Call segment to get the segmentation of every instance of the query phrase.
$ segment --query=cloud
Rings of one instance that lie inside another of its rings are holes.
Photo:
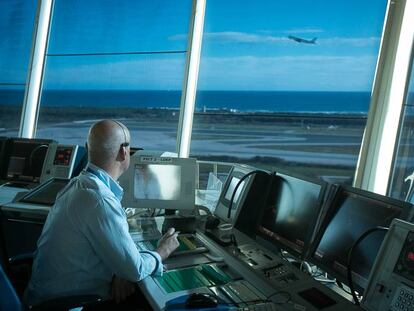
[[[128,59],[118,60],[113,58],[109,59],[97,57],[92,60],[88,59],[81,63],[76,58],[71,62],[66,58],[64,63],[57,61],[49,61],[46,71],[44,84],[46,88],[57,89],[131,89],[139,90],[146,89],[181,89],[185,63],[185,56],[179,57],[164,57],[154,58]]]
[[[363,91],[370,90],[375,70],[376,57],[367,55],[355,57],[347,56],[304,56],[259,57],[251,56],[221,58],[217,57],[203,58],[201,62],[199,85],[200,89],[239,90],[302,90],[325,91]]]
[[[202,57],[200,67],[198,85],[200,90],[289,90],[334,91],[369,91],[373,80],[376,61],[376,57],[368,55],[350,56],[326,56],[305,55],[301,56],[279,56],[267,57],[249,56],[227,57]],[[94,64],[89,60],[82,63],[75,59],[70,63],[66,57],[64,64],[57,60],[53,63],[49,60],[45,77],[45,88],[62,89],[74,88],[83,89],[125,89],[138,90],[149,89],[162,90],[181,89],[184,75],[185,57],[170,56],[168,57],[154,57],[142,59],[125,59],[121,60],[112,58],[110,62],[102,58],[94,58]]]
[[[175,35],[168,37],[168,40],[174,41],[178,41],[187,40],[188,35],[186,34],[178,34],[176,35]]]
[[[271,43],[286,42],[288,38],[284,37],[280,37],[267,35],[261,35],[248,33],[238,32],[218,32],[214,33],[205,33],[204,38],[208,40],[212,40],[222,42],[248,43]]]
[[[343,45],[356,46],[360,46],[377,45],[381,39],[377,37],[371,37],[353,38],[335,37],[333,38],[322,38],[318,40],[320,44],[329,45]]]
[[[255,34],[251,33],[239,32],[227,31],[229,32],[212,32],[203,34],[203,39],[206,40],[218,42],[223,43],[270,43],[285,42],[289,40],[285,37],[281,37],[266,35]],[[181,35],[177,35],[169,37],[170,40],[184,40],[188,36],[179,34]]]
[[[292,34],[299,34],[306,33],[304,34],[315,33],[320,33],[324,32],[324,30],[319,28],[301,28],[299,29],[293,29],[282,31],[283,33]]]
[[[259,34],[243,32],[228,31],[226,32],[216,32],[204,33],[203,39],[208,42],[229,43],[239,43],[262,44],[270,43],[269,44],[285,43],[289,41],[288,36],[276,36],[263,33]],[[334,37],[330,38],[318,38],[318,45],[333,46],[339,45],[359,47],[374,45],[378,44],[381,38],[377,37],[348,37],[350,38],[342,37]],[[306,28],[304,29],[295,29],[283,31],[283,33],[289,34],[304,33],[320,33],[324,30],[315,28]],[[169,40],[187,40],[187,35],[180,34],[169,37]]]

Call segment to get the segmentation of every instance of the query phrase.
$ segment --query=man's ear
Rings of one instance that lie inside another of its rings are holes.
[[[126,156],[127,148],[123,146],[121,146],[119,152],[119,154],[122,160],[125,160]]]

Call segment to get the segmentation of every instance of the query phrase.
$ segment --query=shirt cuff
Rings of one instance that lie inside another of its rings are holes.
[[[157,252],[153,251],[141,251],[141,253],[149,254],[150,255],[154,257],[155,261],[155,265],[154,269],[151,274],[152,275],[157,276],[161,276],[163,271],[163,267],[162,260],[160,256]]]

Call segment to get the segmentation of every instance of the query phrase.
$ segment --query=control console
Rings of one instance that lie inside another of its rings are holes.
[[[395,219],[392,224],[382,245],[370,275],[369,282],[361,305],[367,310],[414,310],[414,224]]]

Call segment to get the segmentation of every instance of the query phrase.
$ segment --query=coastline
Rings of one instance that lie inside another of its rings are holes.
[[[203,122],[216,121],[221,118],[225,118],[230,121],[244,123],[250,120],[263,123],[274,122],[289,122],[307,121],[322,124],[332,123],[344,125],[349,124],[358,125],[365,124],[367,118],[366,114],[362,113],[326,112],[287,112],[255,111],[241,111],[233,109],[213,108],[202,111],[198,110],[194,112],[194,118]],[[176,122],[179,117],[179,109],[166,107],[158,108],[103,107],[87,107],[71,106],[67,107],[57,106],[46,106],[40,108],[39,117],[39,123],[52,123],[68,121],[76,121],[93,120],[107,118],[129,119],[147,121],[158,121],[161,119],[165,122]],[[16,126],[16,115],[20,121],[21,107],[14,105],[0,105],[0,128],[8,128],[7,125]]]
[[[279,167],[307,175],[314,175],[335,176],[350,182],[358,157],[359,149],[367,116],[357,113],[346,115],[342,113],[330,113],[244,112],[220,109],[212,111],[195,111],[190,155],[201,160],[233,162],[240,162],[269,169]],[[40,110],[36,137],[54,139],[62,143],[84,145],[88,129],[92,123],[99,119],[110,118],[118,119],[127,125],[131,132],[131,146],[152,150],[175,151],[179,113],[178,109],[156,108],[149,109],[135,108],[125,108],[119,109],[107,108],[51,107],[41,107]],[[20,119],[20,107],[0,105],[0,136],[16,136]],[[18,120],[11,117],[18,115]]]

